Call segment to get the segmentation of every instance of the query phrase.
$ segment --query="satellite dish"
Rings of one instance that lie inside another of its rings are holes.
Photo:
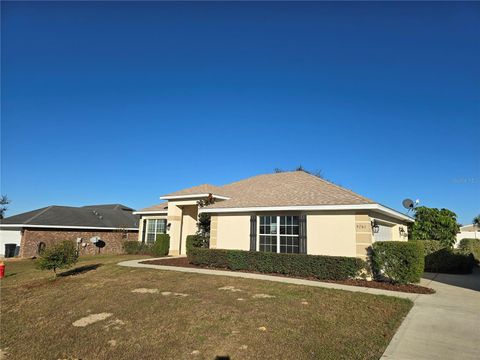
[[[408,199],[403,200],[402,204],[406,209],[411,210],[414,208],[414,202],[410,199],[406,198]]]
[[[95,242],[95,246],[99,248],[99,249],[105,247],[106,243],[102,240],[100,239],[99,238],[97,242]]]

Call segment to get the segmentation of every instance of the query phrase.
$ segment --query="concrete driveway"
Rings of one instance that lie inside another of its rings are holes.
[[[410,360],[433,359],[480,359],[480,271],[477,267],[472,275],[425,274],[421,284],[436,289],[436,295],[420,295],[415,301],[415,305],[406,318],[384,353],[382,359]]]

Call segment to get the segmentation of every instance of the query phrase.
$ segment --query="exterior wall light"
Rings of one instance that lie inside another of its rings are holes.
[[[167,226],[167,231],[170,231],[171,225],[171,223],[168,223]]]
[[[404,228],[403,227],[399,227],[399,233],[401,237],[406,236],[406,233]]]
[[[378,224],[374,219],[371,223],[373,233],[378,233],[379,231],[379,226]]]

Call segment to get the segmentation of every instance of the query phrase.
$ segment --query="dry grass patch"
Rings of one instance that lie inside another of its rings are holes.
[[[133,269],[117,266],[116,263],[133,257],[99,256],[81,259],[79,265],[102,264],[93,270],[52,280],[50,274],[34,270],[34,262],[29,260],[7,263],[7,276],[1,283],[1,349],[6,349],[8,359],[168,359],[213,359],[218,355],[228,355],[233,359],[312,359],[378,359],[411,306],[411,301],[396,298],[238,278],[232,278],[146,269]],[[113,315],[83,327],[73,326],[74,321],[103,313]],[[158,289],[151,293],[131,292],[139,289]],[[255,294],[270,295],[268,299],[253,299]],[[218,290],[227,287],[243,291]]]

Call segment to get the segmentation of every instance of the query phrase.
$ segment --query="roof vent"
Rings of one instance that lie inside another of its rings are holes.
[[[101,221],[103,218],[103,217],[100,213],[95,210],[92,210],[93,214],[99,218]]]

